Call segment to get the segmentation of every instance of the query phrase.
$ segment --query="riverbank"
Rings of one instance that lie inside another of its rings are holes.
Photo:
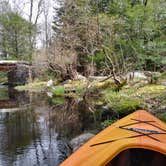
[[[45,91],[47,86],[46,87],[47,83],[46,81],[34,81],[34,82],[26,84],[27,85],[16,86],[15,89],[19,91],[23,91],[36,92],[41,92]]]
[[[30,83],[24,86],[19,86],[15,88],[18,90],[24,90],[34,92],[41,92],[45,91],[50,98],[55,102],[55,98],[73,97],[78,98],[83,98],[87,100],[90,98],[96,100],[96,98],[101,101],[97,103],[102,103],[104,109],[108,112],[114,112],[121,117],[133,112],[139,109],[145,109],[161,118],[162,119],[166,119],[165,117],[164,110],[166,110],[166,74],[164,73],[159,77],[154,79],[153,83],[150,83],[148,79],[144,78],[136,78],[125,83],[121,88],[117,90],[117,85],[113,79],[111,78],[104,81],[95,81],[97,80],[89,81],[74,81],[68,80],[62,83],[57,85],[57,83],[53,82],[52,85],[48,86],[48,82],[36,82]],[[111,122],[114,119],[110,119]]]
[[[139,109],[144,109],[150,112],[161,119],[162,121],[166,122],[166,88],[165,81],[166,83],[166,78],[164,74],[154,82],[150,83],[148,79],[144,78],[136,78],[132,80],[128,80],[119,90],[115,82],[112,78],[103,80],[81,81],[74,81],[68,80],[64,82],[59,84],[55,81],[46,81],[44,82],[36,81],[30,84],[23,86],[15,87],[20,90],[24,90],[32,92],[37,92],[36,99],[39,104],[38,107],[43,110],[43,115],[46,115],[45,119],[48,120],[50,125],[56,127],[56,130],[60,138],[65,138],[73,145],[73,149],[77,148],[82,144],[89,139],[89,135],[91,136],[97,134],[101,130],[121,118]],[[37,95],[44,91],[43,95],[46,96],[46,101],[41,107],[41,100]],[[45,106],[46,103],[48,104],[52,111],[48,110],[48,115],[46,113],[47,108]],[[35,99],[31,99],[32,101]]]

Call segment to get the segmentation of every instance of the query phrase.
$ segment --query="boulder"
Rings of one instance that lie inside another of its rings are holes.
[[[79,74],[77,76],[77,80],[86,82],[87,80],[87,78],[86,77]]]
[[[84,133],[74,138],[70,141],[70,144],[73,149],[73,151],[74,151],[84,144],[85,143],[91,138],[95,135],[91,133]]]
[[[145,72],[137,71],[133,71],[135,72],[131,72],[127,73],[126,77],[127,79],[134,78],[147,79],[147,76],[143,73]]]
[[[64,81],[63,80],[62,85],[68,84],[72,82],[73,81],[69,79]]]

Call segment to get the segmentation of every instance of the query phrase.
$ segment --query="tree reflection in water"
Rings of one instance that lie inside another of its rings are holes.
[[[72,98],[65,98],[64,103],[62,104],[57,104],[52,107],[52,109],[50,117],[50,125],[55,127],[56,129],[56,130],[60,137],[69,139],[73,138],[78,135],[89,130],[98,128],[97,125],[97,121],[100,121],[100,115],[96,110],[95,105],[89,102],[87,102],[84,100],[79,101],[78,99]]]
[[[57,104],[52,106],[52,110],[50,113],[50,126],[51,128],[55,128],[60,137],[71,138],[76,135],[80,133],[82,128],[82,124],[80,123],[78,107],[78,101],[72,98],[66,98],[62,104]]]
[[[24,105],[29,106],[16,112],[10,112],[10,107],[8,112],[1,112],[0,115],[0,165],[7,166],[15,165],[16,166],[28,166],[32,165],[39,166],[57,166],[71,153],[71,149],[69,148],[68,143],[71,139],[87,131],[92,130],[97,128],[97,123],[100,119],[100,114],[97,113],[95,104],[90,101],[81,100],[72,98],[59,99],[53,99],[58,101],[54,104],[49,103],[47,98],[41,94],[31,94],[29,98],[27,98],[29,94],[25,93],[20,94],[15,92],[12,94],[10,93],[9,101],[15,102],[17,107],[22,108]]]
[[[23,112],[22,111],[13,113],[6,113],[4,118],[3,120],[4,126],[4,130],[2,135],[4,138],[2,144],[3,153],[7,154],[10,156],[12,156],[12,164],[16,159],[16,154],[20,153],[23,151],[34,141],[34,148],[37,139],[40,138],[40,130],[38,130],[38,125],[36,121],[36,114],[32,111],[34,110],[30,109]]]

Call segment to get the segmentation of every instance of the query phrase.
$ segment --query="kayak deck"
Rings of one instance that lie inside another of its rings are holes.
[[[152,150],[166,155],[166,124],[162,122],[158,119],[149,113],[143,110],[139,110],[127,116],[108,127],[102,131],[85,144],[75,152],[65,161],[60,165],[63,166],[99,166],[106,165],[118,154],[123,151],[127,149],[134,148],[140,148]]]

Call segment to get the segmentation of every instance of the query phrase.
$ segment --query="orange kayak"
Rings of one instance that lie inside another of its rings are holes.
[[[139,110],[127,116],[108,127],[102,131],[90,140],[76,151],[66,160],[60,166],[100,166],[111,165],[110,162],[117,156],[123,152],[129,149],[144,149],[144,150],[156,152],[160,154],[165,157],[166,155],[166,124],[161,121],[149,113],[143,110]],[[115,166],[117,164],[112,164]],[[166,162],[166,160],[163,161]]]

